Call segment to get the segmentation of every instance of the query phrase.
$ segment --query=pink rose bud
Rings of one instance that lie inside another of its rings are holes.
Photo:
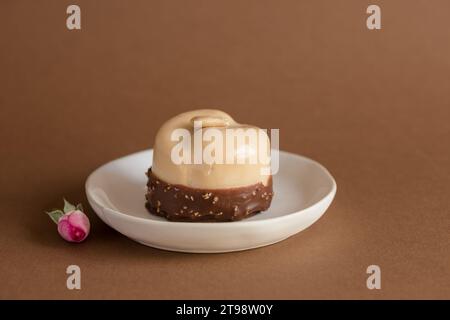
[[[80,242],[84,240],[87,236],[89,234],[90,226],[89,220],[85,214],[78,210],[74,210],[76,211],[71,211],[65,214],[59,219],[58,224],[58,231],[62,238],[70,242]]]
[[[83,210],[81,204],[75,206],[71,204],[64,199],[64,210],[54,210],[47,213],[51,218],[58,226],[58,231],[62,238],[70,242],[80,242],[84,240],[88,236],[90,229],[90,223],[88,217],[81,211]]]

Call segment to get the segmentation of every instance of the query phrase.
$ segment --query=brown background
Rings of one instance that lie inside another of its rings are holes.
[[[450,134],[450,5],[448,1],[301,1],[297,0],[77,1],[82,11],[82,31],[68,31],[65,26],[66,8],[72,1],[5,1],[0,2],[0,118],[1,151],[0,298],[292,298],[450,298],[449,252]],[[268,128],[280,128],[282,149],[306,155],[326,165],[339,183],[336,199],[324,217],[307,230],[279,244],[245,252],[209,255],[171,253],[141,246],[102,224],[89,207],[93,229],[88,241],[78,246],[63,242],[43,210],[62,205],[62,197],[87,204],[84,192],[84,180],[93,169],[110,160],[151,146],[158,126],[172,115],[190,108],[219,106],[240,121]],[[369,3],[378,3],[382,10],[382,31],[370,31],[365,27],[366,9]],[[76,263],[82,268],[82,291],[67,291],[65,267]],[[365,269],[372,263],[382,266],[382,290],[367,290]]]

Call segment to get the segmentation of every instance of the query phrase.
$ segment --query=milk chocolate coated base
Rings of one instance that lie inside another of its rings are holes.
[[[260,183],[249,186],[236,188],[208,190],[196,189],[178,185],[172,185],[165,182],[160,179],[153,174],[150,167],[147,173],[148,179],[147,187],[148,187],[146,207],[153,214],[164,217],[172,221],[199,222],[223,222],[240,220],[251,216],[257,213],[268,209],[272,200],[273,195],[272,186],[272,179],[270,178],[267,187]]]

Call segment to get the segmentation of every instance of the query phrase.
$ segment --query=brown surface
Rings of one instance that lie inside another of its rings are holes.
[[[450,52],[449,1],[375,1],[382,6],[383,30],[369,32],[365,26],[365,1],[232,0],[222,1],[76,1],[82,8],[82,31],[68,31],[65,27],[65,10],[70,1],[28,1],[0,1],[0,109],[1,161],[0,298],[414,298],[450,298],[449,246],[450,145]],[[189,108],[219,106],[239,120],[263,127],[280,128],[281,148],[311,157],[327,166],[338,182],[338,195],[324,218],[305,231],[281,243],[269,247],[238,253],[209,255],[179,254],[148,248],[125,238],[99,221],[91,210],[87,210],[93,225],[91,237],[81,246],[64,243],[42,210],[60,205],[62,197],[85,203],[84,182],[89,173],[104,162],[150,146],[159,125],[170,116]],[[82,291],[70,291],[65,288],[65,267],[77,263],[82,269]],[[372,263],[382,266],[382,290],[366,290],[366,267]]]

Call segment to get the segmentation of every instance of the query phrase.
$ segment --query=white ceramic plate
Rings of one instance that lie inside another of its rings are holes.
[[[105,164],[93,172],[86,181],[86,190],[88,201],[97,214],[104,222],[124,235],[147,246],[174,251],[204,253],[226,252],[250,249],[268,245],[281,241],[307,228],[322,216],[334,198],[336,191],[336,183],[328,171],[320,164],[302,156],[280,151],[280,160],[279,171],[273,178],[275,195],[269,210],[242,221],[218,223],[169,222],[163,218],[152,215],[145,208],[146,177],[145,173],[152,163],[152,150],[147,150],[124,157]]]

